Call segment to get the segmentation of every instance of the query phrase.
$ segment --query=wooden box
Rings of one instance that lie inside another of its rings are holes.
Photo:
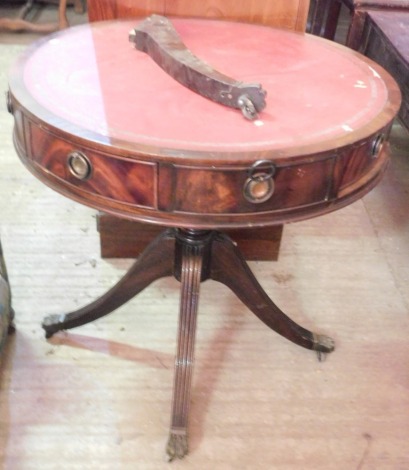
[[[98,216],[98,228],[100,235],[101,256],[104,258],[137,258],[142,251],[158,234],[164,230],[164,227],[136,222],[118,218],[101,212]],[[226,233],[236,242],[244,257],[248,260],[277,260],[283,229],[282,225],[267,227],[252,229],[243,229],[227,230]]]

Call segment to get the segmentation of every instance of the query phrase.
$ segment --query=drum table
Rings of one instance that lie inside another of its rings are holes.
[[[20,57],[11,71],[8,107],[15,117],[14,143],[21,160],[36,177],[63,195],[101,211],[136,221],[163,225],[169,228],[150,244],[124,277],[101,298],[75,312],[48,316],[43,323],[47,338],[58,331],[80,326],[110,313],[160,277],[174,275],[182,284],[170,436],[167,449],[170,459],[187,454],[187,424],[200,282],[210,279],[226,284],[268,327],[300,346],[322,353],[330,352],[335,348],[331,338],[305,330],[284,314],[264,292],[233,242],[223,233],[223,229],[260,227],[305,219],[338,209],[358,199],[375,186],[388,164],[388,132],[400,105],[400,92],[393,79],[375,63],[352,51],[317,37],[254,25],[202,19],[173,19],[172,23],[184,44],[198,60],[207,63],[210,76],[217,71],[241,83],[260,83],[266,92],[266,106],[255,119],[246,119],[240,110],[212,101],[181,84],[129,40],[129,34],[142,20],[87,24],[57,33],[38,41]]]

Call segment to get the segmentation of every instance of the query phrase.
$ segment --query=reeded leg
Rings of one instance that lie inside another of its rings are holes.
[[[45,318],[42,325],[48,338],[58,331],[69,329],[86,324],[110,313],[125,303],[145,288],[154,281],[162,277],[173,275],[175,235],[173,230],[167,230],[156,238],[144,251],[130,269],[121,280],[100,298],[88,305],[74,312],[63,314],[51,315]]]
[[[181,283],[180,312],[179,319],[177,348],[172,406],[171,426],[167,449],[169,460],[176,458],[183,458],[188,452],[188,444],[187,429],[190,400],[191,383],[194,359],[194,349],[200,286],[204,256],[209,242],[208,234],[204,233],[206,237],[196,240],[179,240],[181,255],[180,277]]]
[[[223,234],[218,234],[212,244],[212,260],[210,278],[228,286],[247,307],[261,320],[272,329],[297,345],[323,353],[334,351],[334,341],[329,337],[313,333],[300,326],[283,313],[272,301],[265,292],[254,276],[240,252],[229,238]]]

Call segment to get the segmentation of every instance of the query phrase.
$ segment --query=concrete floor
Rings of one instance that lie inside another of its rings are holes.
[[[191,454],[183,460],[167,463],[164,456],[170,410],[179,295],[177,282],[169,278],[157,282],[114,314],[46,341],[40,326],[44,314],[69,311],[92,301],[124,274],[132,260],[101,260],[94,212],[51,191],[32,176],[20,163],[12,146],[12,117],[6,112],[4,101],[0,106],[0,232],[13,292],[17,329],[1,359],[0,430],[0,468],[7,470],[53,469],[58,470],[84,469],[103,470],[185,468],[199,470],[215,469],[282,470],[407,470],[409,466],[409,155],[409,134],[396,122],[391,136],[392,162],[382,182],[365,198],[333,214],[286,226],[278,262],[252,262],[250,266],[270,296],[295,320],[308,328],[333,336],[337,349],[321,363],[313,353],[295,346],[266,328],[225,288],[209,281],[202,286],[190,423]],[[3,96],[7,88],[7,71],[15,56],[33,39],[33,35],[0,33],[0,86]],[[70,21],[84,21],[71,12]]]

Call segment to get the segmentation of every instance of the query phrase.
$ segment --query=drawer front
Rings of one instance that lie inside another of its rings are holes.
[[[174,158],[170,163],[160,157],[142,156],[137,160],[129,157],[125,150],[112,147],[111,153],[104,152],[105,146],[88,141],[84,146],[79,138],[66,140],[65,135],[55,135],[49,130],[23,116],[17,115],[14,137],[16,148],[21,158],[41,180],[66,196],[100,210],[135,220],[170,226],[197,228],[233,228],[270,225],[303,219],[329,212],[352,202],[362,196],[376,184],[387,165],[387,147],[380,145],[378,151],[374,152],[379,136],[387,141],[389,126],[374,134],[368,139],[349,147],[319,154],[286,159],[250,162],[248,167],[236,162],[229,165],[218,166],[211,163],[196,163],[193,156],[190,163],[180,165]],[[77,156],[80,164],[85,158],[86,175],[80,174],[84,167],[77,164]],[[268,191],[260,196],[266,186]]]
[[[333,164],[333,158],[328,158],[323,160],[305,164],[290,166],[274,167],[274,173],[271,178],[274,186],[272,193],[266,200],[258,201],[251,201],[246,195],[246,188],[250,179],[250,172],[248,168],[234,169],[225,169],[184,167],[175,165],[170,166],[160,166],[159,173],[159,185],[163,189],[159,196],[159,210],[204,214],[231,214],[278,211],[315,204],[327,200],[330,188]]]
[[[86,192],[116,201],[134,205],[152,208],[156,207],[155,189],[156,185],[156,164],[124,159],[70,143],[36,126],[30,125],[28,157],[45,170],[62,180],[67,184],[77,187]],[[89,166],[88,174],[84,176],[74,170],[81,161],[75,163],[76,158],[83,159],[84,164]]]

